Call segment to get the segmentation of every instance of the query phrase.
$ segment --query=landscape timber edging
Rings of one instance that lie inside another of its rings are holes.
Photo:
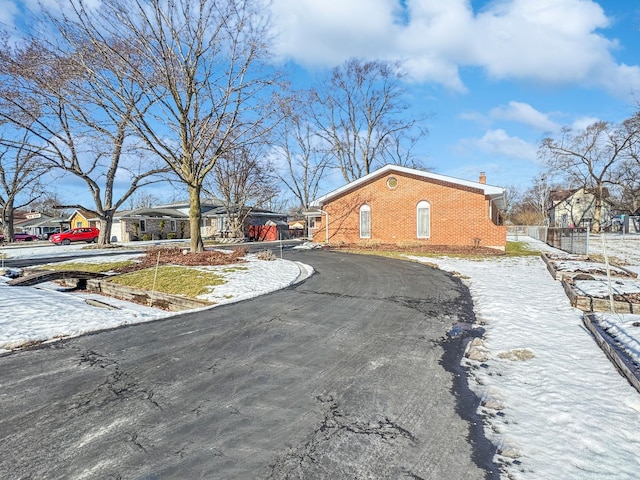
[[[207,307],[215,304],[202,300],[190,298],[183,296],[150,291],[121,285],[105,280],[94,280],[87,280],[87,291],[94,293],[99,293],[108,296],[148,306],[176,312],[186,310]]]
[[[640,366],[636,363],[623,351],[615,345],[608,334],[602,330],[597,320],[592,314],[583,314],[583,322],[585,326],[593,336],[596,342],[610,360],[621,375],[625,377],[632,386],[640,393]]]

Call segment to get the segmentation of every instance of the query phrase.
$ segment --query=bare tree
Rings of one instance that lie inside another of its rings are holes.
[[[278,169],[276,174],[296,199],[301,210],[305,210],[317,196],[321,183],[325,177],[325,172],[329,165],[329,156],[320,136],[316,132],[312,124],[307,121],[305,111],[308,111],[308,100],[303,92],[298,92],[289,99],[281,104],[284,114],[284,119],[279,125],[274,143],[275,150],[274,154],[283,164],[284,168]]]
[[[110,232],[114,213],[138,187],[162,180],[156,176],[169,170],[163,165],[157,166],[141,153],[132,136],[132,123],[138,111],[149,106],[138,85],[132,81],[130,64],[121,60],[130,53],[124,43],[112,44],[107,48],[72,20],[49,17],[50,22],[58,26],[60,37],[58,46],[34,38],[20,46],[12,46],[5,40],[0,57],[0,74],[3,80],[0,97],[3,107],[0,111],[0,118],[28,132],[32,138],[31,149],[45,159],[49,166],[68,172],[84,181],[93,201],[93,207],[79,204],[60,205],[60,208],[83,208],[95,215],[100,221],[100,245],[110,244]],[[118,197],[115,193],[117,178],[123,178],[122,194]]]
[[[522,199],[523,203],[529,206],[529,210],[533,211],[537,216],[538,221],[537,225],[548,225],[548,210],[550,207],[550,198],[552,187],[546,175],[544,174],[538,177],[534,177],[533,182],[531,187],[524,192]]]
[[[614,173],[616,165],[623,160],[631,148],[639,141],[640,123],[637,115],[618,125],[600,121],[593,124],[581,131],[575,133],[569,128],[564,128],[559,139],[546,138],[542,141],[540,152],[541,157],[546,160],[548,166],[555,172],[562,172],[570,184],[576,187],[583,188],[594,196],[594,210],[592,228],[593,232],[599,232],[601,228],[601,216],[603,201],[606,196],[606,187],[615,183]]]
[[[133,195],[128,199],[128,207],[133,210],[133,209],[146,208],[150,208],[160,203],[160,199],[155,195],[150,193],[144,192],[139,190]]]
[[[186,187],[189,195],[190,237],[192,251],[201,251],[204,247],[201,234],[201,194],[204,182],[220,158],[233,148],[254,142],[268,130],[270,117],[275,110],[271,105],[270,89],[277,83],[277,78],[263,61],[268,58],[268,16],[264,15],[263,3],[259,0],[174,0],[103,0],[99,30],[112,38],[132,39],[135,79],[152,108],[136,110],[137,115],[133,122],[137,132],[152,152],[163,160]]]
[[[630,143],[629,147],[625,153],[623,161],[619,163],[615,171],[616,184],[616,189],[619,193],[619,207],[630,213],[636,213],[640,208],[640,141],[635,141]],[[636,115],[629,120],[629,123],[640,121],[640,116]]]
[[[10,242],[14,242],[14,214],[16,210],[30,204],[42,195],[42,187],[40,181],[41,176],[46,170],[41,159],[37,153],[28,148],[28,137],[24,135],[17,141],[12,137],[3,136],[0,140],[0,206],[2,230],[5,239]]]
[[[357,59],[352,59],[335,69],[327,80],[312,92],[314,105],[310,112],[310,117],[323,140],[346,181],[350,182],[369,173],[378,167],[388,163],[399,163],[412,166],[420,165],[410,152],[415,144],[426,135],[426,129],[422,126],[423,118],[403,116],[409,106],[403,100],[404,91],[401,85],[402,75],[399,64],[380,61],[365,62]]]
[[[214,176],[211,187],[205,189],[211,194],[216,194],[226,208],[228,228],[234,237],[244,236],[244,227],[254,208],[265,206],[278,192],[274,182],[275,178],[271,173],[272,169],[266,162],[262,149],[242,146],[219,158],[214,168]]]
[[[518,186],[514,185],[510,185],[505,188],[505,208],[504,212],[505,218],[512,222],[512,216],[514,210],[520,201],[522,197],[522,191]]]

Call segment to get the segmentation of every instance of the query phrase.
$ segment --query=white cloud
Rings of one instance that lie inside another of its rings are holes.
[[[571,127],[574,131],[578,131],[583,130],[597,122],[601,120],[595,117],[579,117],[573,121]]]
[[[484,153],[504,157],[511,159],[519,159],[536,162],[537,156],[537,146],[519,138],[510,136],[502,129],[488,130],[482,138],[467,138],[460,141],[457,148],[461,151],[470,151],[479,150]]]
[[[495,108],[490,112],[490,116],[495,119],[513,121],[532,127],[537,130],[545,132],[553,132],[560,129],[560,125],[552,121],[547,114],[540,112],[527,103],[518,102],[514,101],[510,101],[507,106],[503,105]]]
[[[455,91],[467,90],[459,74],[459,67],[479,67],[494,79],[519,79],[546,84],[600,86],[618,95],[625,96],[640,89],[640,67],[618,64],[612,54],[619,46],[617,41],[605,37],[600,31],[610,26],[610,21],[599,4],[592,0],[497,0],[489,2],[481,11],[473,11],[472,3],[466,0],[406,0],[406,9],[402,12],[399,0],[273,0],[273,13],[281,34],[276,50],[282,57],[291,58],[302,64],[332,67],[353,56],[374,59],[403,59],[414,81],[437,83]]]
[[[583,78],[605,59],[610,60],[610,50],[616,47],[615,42],[608,40],[594,31],[608,26],[608,21],[600,6],[591,1],[575,0],[514,0],[507,2],[496,3],[490,8],[476,16],[476,58],[489,74],[498,78],[520,77],[533,78],[554,83]]]
[[[369,57],[374,52],[379,52],[377,56],[385,57],[385,50],[394,37],[394,18],[397,7],[395,0],[351,0],[347,1],[337,0],[327,0],[320,2],[316,0],[273,0],[272,11],[276,25],[277,40],[276,53],[285,57],[290,57],[305,65],[334,66],[353,56]]]

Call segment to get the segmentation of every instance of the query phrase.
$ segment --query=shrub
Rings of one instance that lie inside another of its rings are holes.
[[[256,258],[263,260],[272,261],[277,259],[277,258],[274,253],[270,250],[264,250],[256,254]]]
[[[375,240],[370,239],[366,240],[363,240],[358,243],[358,246],[362,248],[367,248],[371,249],[380,247],[383,243],[383,242],[379,240]]]
[[[153,239],[153,235],[150,233],[145,233],[144,235],[143,233],[142,240],[145,241],[149,241]]]
[[[175,232],[169,232],[167,235],[167,239],[176,239],[177,237],[177,233]]]
[[[396,244],[398,248],[403,249],[418,249],[424,246],[423,242],[418,241],[414,240],[412,241],[401,241]]]

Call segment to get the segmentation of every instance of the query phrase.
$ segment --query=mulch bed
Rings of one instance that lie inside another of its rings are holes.
[[[134,264],[114,270],[116,273],[125,273],[154,267],[158,265],[205,266],[225,265],[237,263],[244,261],[247,250],[240,248],[236,248],[230,253],[214,250],[192,253],[182,248],[176,247],[153,247],[146,250],[145,256],[137,260]]]
[[[366,246],[358,244],[346,244],[337,246],[330,246],[334,250],[351,250],[374,251],[387,251],[411,253],[446,254],[457,255],[455,254],[472,255],[502,256],[506,253],[500,250],[486,247],[464,246],[433,245],[417,246],[399,246],[395,244],[383,244],[372,246]]]

